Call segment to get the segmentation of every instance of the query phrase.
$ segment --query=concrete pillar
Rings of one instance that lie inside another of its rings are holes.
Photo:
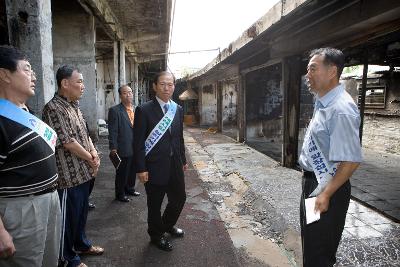
[[[132,65],[133,77],[133,82],[134,98],[134,106],[138,106],[139,104],[139,93],[138,89],[139,85],[138,68],[138,64],[135,60]]]
[[[93,138],[97,138],[97,107],[97,101],[96,78],[95,45],[95,20],[93,16],[85,12],[80,5],[74,2],[62,2],[54,1],[53,16],[53,38],[54,60],[54,70],[56,71],[62,65],[68,64],[77,67],[83,75],[85,88],[84,94],[80,101],[80,107],[88,124],[90,133]]]
[[[293,168],[296,164],[298,156],[298,143],[299,127],[300,105],[301,77],[301,57],[293,56],[294,57],[285,58],[282,63],[283,65],[283,81],[284,87],[283,100],[283,141],[282,158],[283,166],[286,167]]]
[[[41,117],[41,112],[45,104],[53,97],[55,90],[55,86],[53,70],[52,28],[51,5],[51,0],[6,0],[8,28],[10,44],[22,50],[28,57],[33,69],[36,74],[36,87],[35,96],[28,101],[28,105],[32,108],[37,115]]]
[[[223,107],[223,97],[222,90],[223,90],[222,86],[222,82],[218,82],[214,85],[216,85],[217,95],[217,130],[218,132],[222,132],[223,128],[223,113],[222,115]]]
[[[119,56],[120,60],[119,61],[119,81],[120,86],[126,84],[126,70],[125,63],[126,65],[125,54],[125,46],[123,41],[120,41],[119,44],[119,52],[120,50]]]
[[[245,85],[245,76],[243,75],[239,75],[238,82],[238,95],[237,114],[238,132],[237,141],[240,142],[244,142],[246,139],[246,114]]]
[[[117,104],[120,102],[119,97],[118,89],[120,85],[119,68],[119,46],[118,41],[114,41],[114,50],[113,48],[114,55],[113,60],[114,58],[114,90],[115,104]]]

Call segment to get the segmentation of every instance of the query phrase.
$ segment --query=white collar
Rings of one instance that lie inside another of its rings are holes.
[[[162,107],[166,104],[170,104],[170,100],[167,101],[169,102],[165,102],[156,96],[156,99],[161,107]]]

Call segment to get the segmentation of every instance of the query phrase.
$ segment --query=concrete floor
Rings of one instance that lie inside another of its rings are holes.
[[[366,205],[380,212],[391,219],[400,222],[400,155],[396,155],[383,152],[378,152],[365,148],[363,149],[364,161],[356,171],[351,179],[352,183],[352,196]]]
[[[301,190],[301,173],[291,169],[284,168],[271,158],[245,145],[235,142],[230,138],[220,134],[212,134],[201,129],[187,128],[185,135],[186,145],[195,167],[201,178],[209,188],[210,199],[214,202],[223,219],[224,210],[228,209],[234,210],[237,216],[249,220],[251,226],[250,231],[279,245],[287,254],[289,259],[298,263],[301,258],[301,251],[299,231],[299,201]],[[337,256],[337,266],[400,266],[400,225],[356,201],[352,200],[349,208],[344,232]],[[234,229],[242,227],[242,224],[233,224],[233,226],[226,222],[229,233],[230,226]],[[231,235],[234,244],[241,244],[235,240],[235,236]],[[235,202],[236,210],[229,207]],[[249,249],[244,244],[243,249]]]
[[[146,196],[143,185],[138,183],[136,189],[143,194],[138,197],[131,197],[132,201],[128,203],[122,203],[114,200],[114,170],[108,158],[108,142],[103,136],[96,145],[101,153],[101,166],[90,201],[96,204],[96,208],[89,213],[86,229],[87,236],[92,240],[94,245],[99,245],[105,247],[105,253],[101,256],[87,256],[82,258],[82,262],[91,267],[104,267],[175,266],[179,267],[190,266],[194,267],[215,266],[243,266],[258,267],[267,266],[250,255],[245,250],[236,249],[225,226],[225,222],[221,218],[214,204],[210,201],[203,182],[199,179],[198,175],[191,164],[185,175],[186,179],[187,200],[177,225],[185,230],[185,237],[181,239],[172,239],[174,250],[170,252],[161,251],[149,243],[149,238],[147,234],[147,219]]]
[[[363,148],[364,161],[356,171],[351,179],[352,189],[352,197],[369,207],[381,213],[396,222],[400,222],[400,155],[391,154],[383,152],[378,152],[367,148]],[[281,163],[282,144],[278,142],[271,142],[263,140],[263,138],[254,138],[246,141],[246,144],[260,152]]]

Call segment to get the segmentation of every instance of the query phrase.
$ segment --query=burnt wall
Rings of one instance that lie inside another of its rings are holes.
[[[283,99],[282,76],[282,68],[280,63],[275,65],[248,73],[245,80],[246,84],[246,109],[247,131],[247,138],[258,137],[263,137],[281,140],[283,131],[282,126],[282,103]]]

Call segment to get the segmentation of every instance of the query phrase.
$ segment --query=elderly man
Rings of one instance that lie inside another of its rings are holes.
[[[170,73],[165,71],[156,74],[153,83],[153,88],[156,94],[155,99],[144,104],[136,108],[135,116],[134,137],[134,150],[138,175],[141,182],[145,183],[145,187],[147,196],[148,218],[148,232],[152,243],[156,245],[159,249],[166,251],[172,251],[172,246],[167,238],[164,234],[167,233],[174,237],[183,237],[184,231],[175,226],[182,210],[186,199],[184,176],[184,172],[187,168],[185,153],[183,134],[183,109],[171,100],[175,87],[175,77]],[[161,217],[161,205],[166,194],[168,198],[168,203]]]
[[[83,77],[77,68],[65,65],[59,68],[56,75],[58,91],[55,95],[45,106],[43,110],[43,117],[46,122],[54,128],[58,136],[56,150],[56,159],[59,176],[58,183],[58,189],[63,217],[61,248],[60,258],[62,262],[67,262],[67,267],[73,267],[77,266],[82,267],[87,266],[81,262],[79,254],[99,255],[103,253],[104,249],[97,246],[93,246],[86,236],[85,229],[88,211],[88,199],[90,187],[90,181],[97,173],[100,162],[97,152],[89,136],[85,121],[81,112],[78,101],[82,96],[84,90]]]
[[[349,180],[353,173],[357,168],[362,160],[362,156],[359,135],[360,118],[358,108],[339,80],[344,66],[344,55],[340,50],[329,48],[321,48],[311,52],[308,67],[307,77],[310,89],[315,95],[316,99],[313,117],[310,123],[306,133],[299,161],[304,171],[303,180],[303,191],[301,201],[301,227],[303,250],[303,266],[308,267],[334,266],[336,260],[336,253],[344,227],[346,215],[350,199],[350,192],[351,188]],[[320,212],[320,220],[307,224],[305,210],[305,199],[315,197],[315,212]]]
[[[123,85],[118,90],[121,101],[121,103],[110,108],[108,113],[109,145],[111,157],[118,155],[121,159],[120,166],[116,169],[115,186],[115,196],[117,201],[124,202],[129,202],[130,200],[126,195],[138,196],[141,194],[135,191],[136,174],[134,169],[133,154],[133,136],[134,114],[132,102],[133,100],[133,93],[131,88],[127,85]]]
[[[55,185],[58,176],[54,152],[55,148],[56,134],[50,127],[30,113],[25,102],[35,94],[35,76],[27,59],[20,51],[12,47],[0,46],[0,267],[17,267],[57,266],[58,260],[61,218],[60,205]]]

